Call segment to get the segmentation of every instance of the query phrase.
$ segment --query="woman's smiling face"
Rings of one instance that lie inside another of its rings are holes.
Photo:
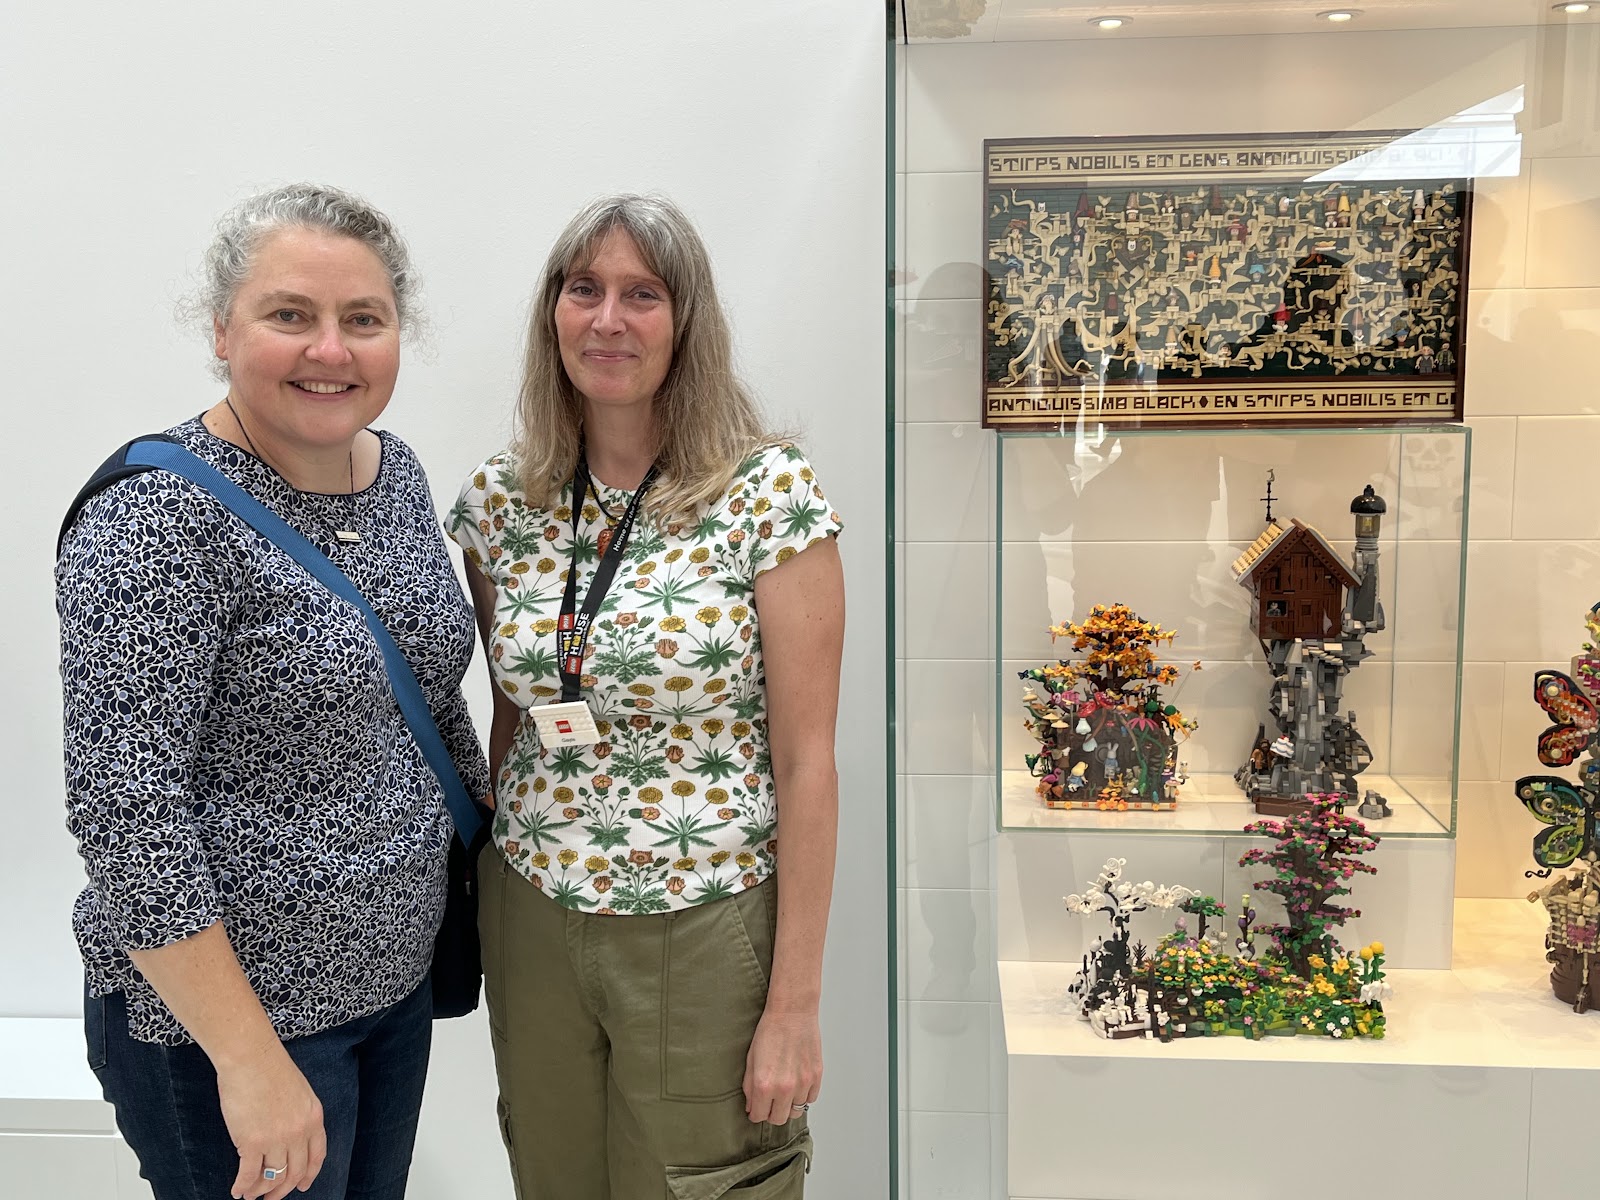
[[[566,275],[553,313],[564,370],[586,405],[633,407],[646,412],[669,372],[673,354],[673,300],[665,284],[643,260],[631,235],[619,228],[607,233],[591,263]]]
[[[399,327],[393,286],[379,257],[357,239],[304,228],[290,228],[273,234],[256,250],[249,274],[235,296],[226,322],[214,322],[215,354],[230,366],[230,399],[245,417],[253,436],[282,447],[311,452],[348,444],[381,414],[392,396],[399,368]]]

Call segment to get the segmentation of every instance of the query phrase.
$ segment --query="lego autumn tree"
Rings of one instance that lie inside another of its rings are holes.
[[[1158,661],[1156,649],[1178,635],[1140,617],[1125,604],[1095,605],[1086,620],[1050,626],[1052,640],[1070,640],[1075,657],[1019,673],[1031,686],[1023,698],[1032,716],[1028,726],[1041,741],[1041,752],[1028,758],[1030,770],[1040,778],[1039,795],[1056,807],[1171,807],[1177,792],[1176,742],[1197,727],[1173,705],[1162,700],[1161,689],[1178,680],[1178,666]]]
[[[1094,691],[1123,701],[1134,684],[1141,687],[1168,686],[1177,681],[1178,667],[1157,661],[1156,647],[1173,642],[1178,633],[1142,619],[1125,604],[1095,605],[1084,623],[1060,623],[1049,628],[1053,640],[1071,639],[1072,649],[1083,657],[1044,668],[1045,675],[1065,688],[1084,680]]]
[[[1245,826],[1244,833],[1273,837],[1277,843],[1272,849],[1252,848],[1241,857],[1240,866],[1262,863],[1273,870],[1270,878],[1256,882],[1254,888],[1279,895],[1286,907],[1286,924],[1259,926],[1258,930],[1269,935],[1291,971],[1307,979],[1312,975],[1312,955],[1330,961],[1341,952],[1333,931],[1349,917],[1360,915],[1360,911],[1330,902],[1351,892],[1347,885],[1356,873],[1375,874],[1377,868],[1359,858],[1379,845],[1360,820],[1339,812],[1338,795],[1312,795],[1310,810],[1279,820],[1263,819]]]

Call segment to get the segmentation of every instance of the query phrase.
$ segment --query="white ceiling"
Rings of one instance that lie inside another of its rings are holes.
[[[994,42],[1234,35],[1242,34],[1480,27],[1519,27],[1558,22],[1600,22],[1600,0],[1588,14],[1574,16],[1553,11],[1554,0],[1353,0],[1343,7],[1335,0],[915,0],[902,0],[911,43],[954,41]],[[1360,10],[1356,19],[1336,26],[1316,14],[1342,7]],[[1124,27],[1108,33],[1089,23],[1091,18],[1108,15],[1130,18]]]

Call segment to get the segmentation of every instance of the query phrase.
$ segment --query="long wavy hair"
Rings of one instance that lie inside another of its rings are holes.
[[[729,327],[715,288],[709,256],[697,231],[678,207],[659,195],[616,194],[596,200],[577,213],[555,242],[543,269],[529,321],[513,448],[527,501],[533,508],[552,508],[571,475],[583,438],[583,402],[561,362],[554,312],[568,275],[588,269],[609,232],[621,229],[632,238],[644,263],[664,282],[671,297],[674,321],[672,362],[653,404],[660,475],[648,496],[644,509],[659,524],[691,519],[696,508],[714,499],[728,486],[735,471],[755,450],[783,439],[765,430],[749,391],[734,373]]]

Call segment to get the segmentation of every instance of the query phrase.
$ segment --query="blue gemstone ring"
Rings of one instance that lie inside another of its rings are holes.
[[[274,1181],[286,1172],[287,1166],[277,1168],[265,1167],[262,1172],[263,1178],[269,1182]]]

